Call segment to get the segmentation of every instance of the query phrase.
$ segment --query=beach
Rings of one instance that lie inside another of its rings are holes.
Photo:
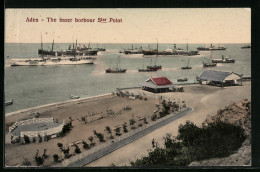
[[[8,126],[18,120],[33,118],[31,111],[39,112],[41,117],[52,117],[60,122],[72,119],[72,130],[66,136],[52,139],[47,142],[26,144],[27,145],[17,144],[12,145],[6,144],[6,164],[10,166],[20,164],[24,157],[32,160],[37,150],[41,152],[47,148],[47,153],[50,157],[46,160],[45,165],[49,165],[53,164],[52,154],[56,153],[62,155],[58,150],[57,143],[63,143],[64,147],[69,146],[69,144],[79,140],[83,140],[89,143],[88,136],[94,136],[93,130],[104,134],[105,140],[109,140],[110,134],[104,131],[107,125],[112,129],[116,126],[121,125],[126,121],[128,124],[128,130],[131,130],[129,120],[133,118],[136,120],[136,127],[142,122],[137,120],[141,117],[146,117],[148,122],[155,109],[160,100],[152,97],[162,97],[168,100],[184,101],[187,106],[193,109],[189,114],[167,125],[162,127],[135,141],[85,166],[108,166],[112,164],[119,166],[127,166],[131,163],[129,162],[148,154],[147,149],[152,148],[151,140],[154,139],[162,146],[164,136],[169,132],[176,137],[179,125],[184,123],[188,120],[193,122],[199,126],[207,117],[215,114],[220,109],[233,103],[245,98],[251,100],[251,81],[243,82],[243,86],[223,87],[225,88],[196,84],[184,85],[184,92],[172,92],[155,94],[138,89],[121,90],[131,92],[137,94],[145,95],[148,100],[140,99],[133,100],[126,97],[119,97],[113,94],[109,94],[92,98],[69,101],[50,105],[10,114],[6,118],[6,130]],[[101,144],[95,136],[93,141],[98,145]],[[81,122],[81,117],[86,117],[87,123]],[[126,106],[131,107],[131,110],[124,110]],[[82,145],[78,146],[83,151]],[[70,151],[73,152],[73,146]]]

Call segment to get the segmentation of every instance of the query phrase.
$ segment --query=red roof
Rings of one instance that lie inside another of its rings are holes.
[[[151,78],[152,81],[157,85],[169,85],[173,83],[165,77],[158,77],[156,78]]]

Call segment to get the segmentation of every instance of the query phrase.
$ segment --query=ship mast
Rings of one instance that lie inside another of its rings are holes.
[[[42,56],[42,60],[43,58],[43,49],[42,36],[42,32],[41,34],[41,44]]]
[[[52,52],[54,48],[54,38],[53,40],[52,47]]]
[[[157,43],[157,50],[155,62],[155,66],[156,66],[158,54],[158,39],[156,37]]]

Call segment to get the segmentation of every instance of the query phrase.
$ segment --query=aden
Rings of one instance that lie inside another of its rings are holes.
[[[27,17],[26,22],[38,22],[38,18],[34,18],[30,17],[32,18]]]

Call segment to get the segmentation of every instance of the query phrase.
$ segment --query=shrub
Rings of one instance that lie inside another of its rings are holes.
[[[39,134],[38,136],[38,142],[41,143],[42,142],[42,138]]]
[[[104,142],[105,140],[104,139],[104,135],[100,133],[97,133],[97,136],[100,142]]]
[[[154,113],[151,117],[151,120],[154,121],[157,119],[157,115],[155,114]]]
[[[96,130],[93,130],[94,135],[97,136],[97,134],[98,134]]]
[[[90,148],[89,144],[87,144],[84,140],[82,143],[83,145],[84,150],[85,149],[89,149]]]
[[[42,157],[44,158],[42,159],[47,159],[48,157],[47,153],[46,155],[47,149],[44,149]]]
[[[39,151],[38,149],[34,158],[37,166],[39,166],[43,164],[44,163],[44,159],[40,156],[39,155]]]
[[[28,136],[26,135],[24,135],[24,142],[25,144],[29,144],[30,142],[30,140]]]
[[[111,133],[111,128],[108,126],[106,126],[105,129],[108,133]]]
[[[79,147],[75,144],[75,146],[74,144],[75,148],[74,153],[78,154],[82,152],[81,151]]]
[[[121,135],[119,126],[118,128],[115,129],[117,137],[118,136],[120,136]]]
[[[123,130],[125,133],[128,132],[127,127],[126,121],[122,126],[123,128]]]
[[[61,143],[57,143],[57,146],[61,149],[63,149],[63,144]]]
[[[36,142],[36,138],[34,137],[32,140],[33,144],[34,143]]]
[[[64,156],[64,158],[68,158],[72,155],[69,154],[69,149],[70,151],[69,147],[66,149],[62,149]]]
[[[54,162],[61,162],[59,160],[59,156],[56,154],[53,155]]]
[[[206,159],[213,158],[228,156],[240,148],[242,144],[246,137],[245,136],[244,131],[241,127],[219,121],[210,123],[206,127],[205,125],[201,128],[197,127],[194,123],[188,122],[184,125],[179,125],[179,131],[178,135],[176,139],[169,134],[164,137],[164,143],[165,149],[156,147],[154,150],[149,152],[147,157],[143,157],[130,164],[133,166],[150,166],[154,167],[169,166],[185,166],[189,164],[194,161],[198,161]],[[153,141],[153,147],[154,145],[154,139]]]

